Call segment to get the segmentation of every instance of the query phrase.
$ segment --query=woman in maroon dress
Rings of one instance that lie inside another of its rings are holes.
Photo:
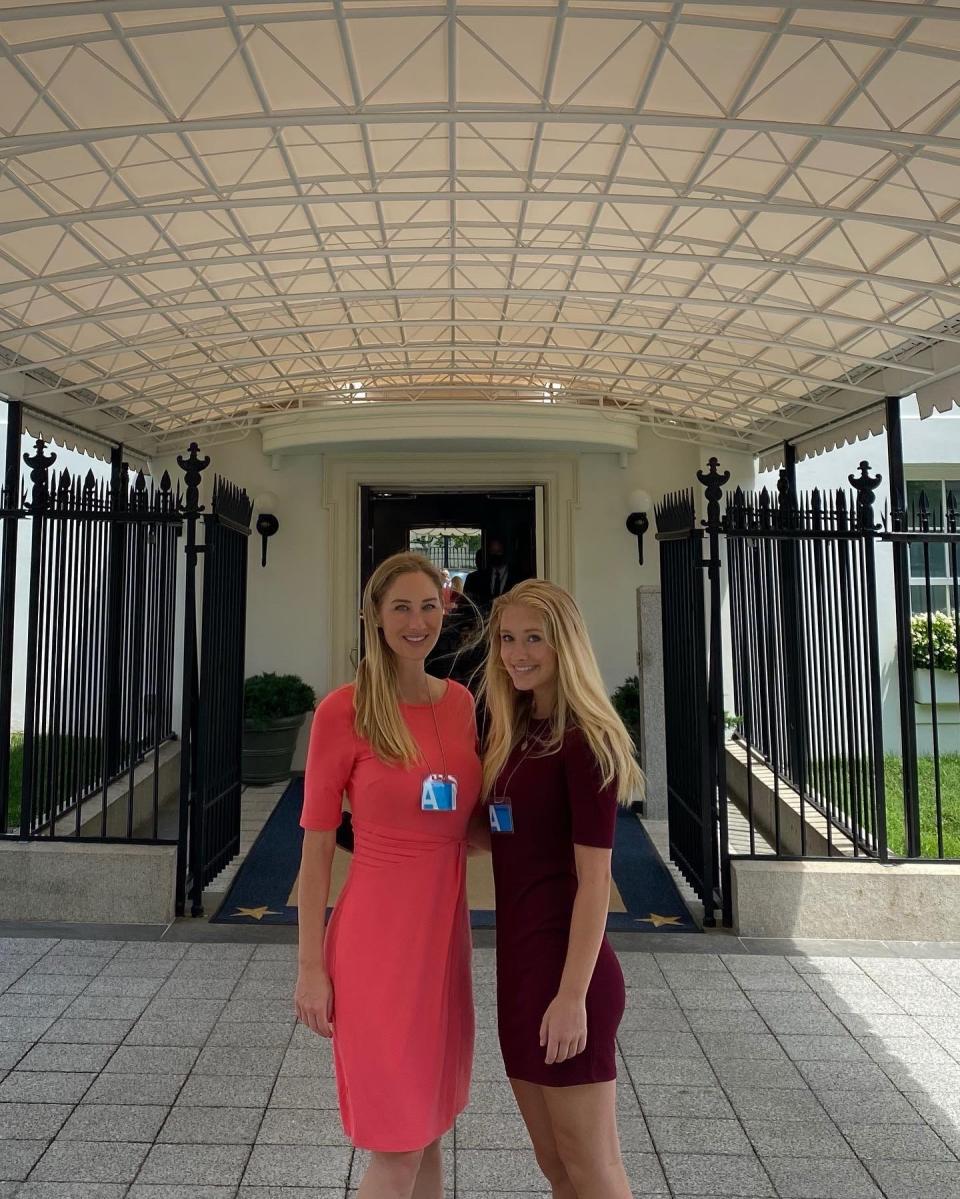
[[[644,784],[629,737],[607,697],[581,614],[571,596],[553,583],[535,579],[523,581],[495,602],[490,619],[490,643],[484,686],[489,718],[484,773],[496,894],[498,1026],[505,1067],[541,1167],[556,1199],[631,1199],[616,1128],[615,1037],[626,1000],[622,972],[605,935],[611,876],[611,855],[618,802],[628,803]]]

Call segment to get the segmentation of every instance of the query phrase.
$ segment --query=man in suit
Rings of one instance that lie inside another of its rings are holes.
[[[507,591],[516,583],[520,581],[520,574],[508,563],[504,543],[500,537],[492,537],[487,544],[486,566],[479,568],[467,576],[464,583],[464,594],[483,610],[488,610],[495,598]]]

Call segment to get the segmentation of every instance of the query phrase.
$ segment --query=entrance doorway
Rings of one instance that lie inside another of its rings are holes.
[[[542,487],[492,491],[485,489],[450,491],[412,490],[363,486],[360,491],[361,535],[360,585],[362,590],[376,566],[392,554],[410,549],[424,553],[441,568],[464,579],[473,571],[486,569],[489,546],[498,541],[505,552],[512,583],[542,573],[538,514],[543,511]],[[471,604],[449,614],[443,636],[427,662],[432,673],[470,682],[479,664],[477,652],[462,650],[476,628],[477,612]],[[361,655],[364,634],[361,628]]]

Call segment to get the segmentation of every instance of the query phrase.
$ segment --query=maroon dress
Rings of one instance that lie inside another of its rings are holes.
[[[582,731],[570,727],[558,752],[548,756],[532,756],[530,739],[526,750],[516,745],[500,773],[494,795],[512,800],[514,833],[491,833],[496,904],[497,982],[499,1040],[508,1077],[545,1086],[569,1086],[613,1080],[616,1076],[615,1035],[626,1004],[623,976],[615,955],[605,936],[586,997],[587,1045],[583,1052],[563,1062],[547,1065],[539,1039],[540,1023],[559,986],[567,952],[572,911],[577,888],[574,845],[612,848],[617,809],[615,784],[602,788],[600,771]],[[531,736],[547,736],[548,721],[532,724]]]

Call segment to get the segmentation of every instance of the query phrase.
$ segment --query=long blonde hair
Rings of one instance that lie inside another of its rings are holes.
[[[524,580],[494,601],[488,626],[489,645],[482,688],[488,711],[488,734],[483,766],[483,793],[488,796],[514,745],[526,734],[533,710],[533,694],[516,691],[500,656],[500,629],[504,607],[523,604],[542,616],[546,640],[557,655],[557,698],[549,733],[540,756],[558,751],[568,726],[580,727],[597,761],[605,787],[616,779],[618,803],[628,804],[635,795],[642,796],[646,781],[635,758],[633,744],[607,695],[580,609],[570,594],[556,584],[540,579]]]
[[[379,759],[387,763],[412,766],[421,760],[421,755],[400,713],[398,679],[395,655],[386,643],[379,621],[380,609],[385,595],[395,580],[402,575],[418,573],[425,575],[436,587],[442,611],[442,577],[439,569],[422,554],[403,552],[390,556],[377,566],[364,588],[362,600],[362,614],[365,637],[365,655],[357,669],[354,694],[355,732],[366,739]]]

